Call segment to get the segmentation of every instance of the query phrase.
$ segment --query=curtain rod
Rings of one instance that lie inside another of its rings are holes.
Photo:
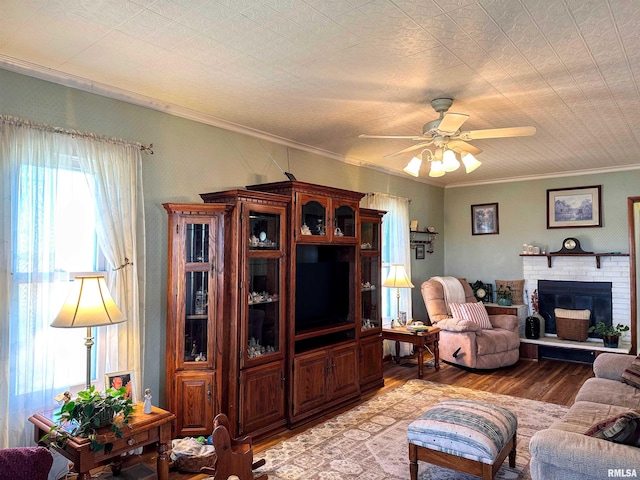
[[[61,134],[70,136],[74,138],[87,138],[103,142],[127,146],[132,146],[138,148],[142,151],[150,154],[154,153],[152,143],[146,146],[138,142],[134,142],[115,137],[107,137],[92,133],[69,129],[43,124],[20,118],[7,115],[0,115],[0,124],[6,124],[16,126],[34,128],[42,131]]]
[[[385,193],[368,192],[364,195],[366,196],[377,195],[375,194],[384,195],[397,199],[406,199],[410,204],[412,201],[412,199],[404,197],[397,196]]]

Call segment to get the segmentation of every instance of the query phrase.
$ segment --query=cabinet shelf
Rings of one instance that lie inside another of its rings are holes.
[[[314,328],[310,328],[296,332],[295,337],[295,341],[303,340],[307,339],[321,336],[344,331],[354,329],[354,323],[353,322],[349,323],[344,323],[336,324],[328,326],[326,325]]]
[[[600,266],[600,261],[601,257],[628,257],[630,254],[619,253],[615,253],[611,252],[607,253],[586,253],[564,254],[556,254],[552,253],[548,254],[520,254],[521,257],[547,257],[548,268],[552,268],[552,257],[595,257],[596,261],[596,266],[599,270]]]
[[[188,320],[208,320],[208,314],[197,315],[193,314],[195,315],[186,315],[185,319],[186,318]]]

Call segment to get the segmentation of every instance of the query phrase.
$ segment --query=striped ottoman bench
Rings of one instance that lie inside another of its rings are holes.
[[[492,480],[508,454],[510,467],[515,468],[517,419],[513,413],[505,408],[482,402],[462,399],[453,399],[441,402],[409,425],[408,434],[410,469],[410,480],[417,480],[418,468],[418,460],[480,477],[484,480]]]

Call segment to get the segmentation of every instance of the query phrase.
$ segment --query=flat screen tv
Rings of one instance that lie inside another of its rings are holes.
[[[346,323],[353,321],[350,317],[350,300],[352,296],[350,292],[350,262],[340,258],[340,247],[307,245],[299,245],[297,249],[296,276],[295,329],[297,333],[311,329]]]

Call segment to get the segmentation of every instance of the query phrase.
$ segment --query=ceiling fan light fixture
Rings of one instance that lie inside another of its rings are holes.
[[[403,170],[406,173],[415,177],[418,177],[422,162],[422,159],[417,156],[416,156],[411,159],[407,165]]]
[[[460,165],[460,163],[456,157],[454,151],[446,149],[443,153],[442,167],[445,172],[452,172],[458,169]]]
[[[436,160],[431,162],[431,166],[429,174],[430,177],[440,177],[444,175],[445,171],[443,167],[442,161]]]
[[[476,169],[481,165],[481,162],[476,159],[471,153],[466,152],[462,156],[462,160],[465,166],[466,172],[467,174],[472,172]]]

